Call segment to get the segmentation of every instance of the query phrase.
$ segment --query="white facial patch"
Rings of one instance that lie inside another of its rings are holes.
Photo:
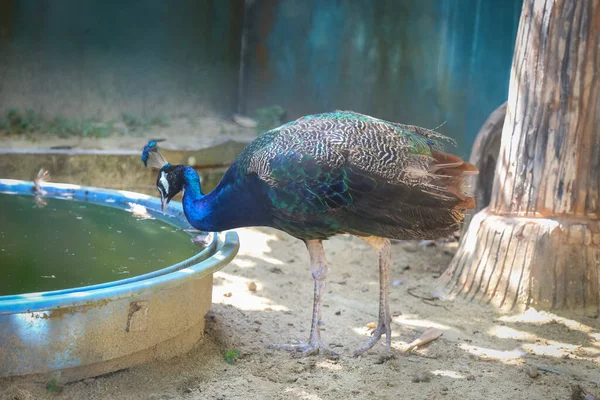
[[[169,189],[169,184],[164,171],[162,171],[160,176],[159,181],[163,189],[164,193],[163,193],[165,197],[168,195]]]

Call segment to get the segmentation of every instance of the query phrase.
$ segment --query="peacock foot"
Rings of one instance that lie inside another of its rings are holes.
[[[319,340],[311,340],[309,344],[302,341],[297,344],[273,344],[269,346],[270,349],[281,350],[295,352],[300,357],[304,357],[317,354],[321,352],[331,358],[338,358],[340,355],[330,349],[324,344]]]
[[[361,355],[365,352],[369,350],[380,340],[382,335],[385,334],[386,336],[386,350],[389,354],[391,347],[391,321],[387,323],[384,321],[380,320],[376,329],[373,331],[372,336],[364,346],[357,350],[354,354],[355,358]]]

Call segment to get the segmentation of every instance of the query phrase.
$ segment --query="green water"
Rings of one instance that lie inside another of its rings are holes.
[[[0,194],[0,296],[4,295],[55,290],[101,283],[128,278],[163,268],[184,260],[198,253],[202,249],[190,242],[190,235],[156,219],[140,219],[130,212],[83,202],[44,198],[48,205],[42,208],[36,206],[33,196],[25,196]]]

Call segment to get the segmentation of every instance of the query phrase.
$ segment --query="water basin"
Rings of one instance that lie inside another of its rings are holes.
[[[204,249],[192,244],[183,229],[190,228],[179,203],[171,202],[167,215],[160,214],[160,199],[136,193],[60,184],[44,184],[45,196],[36,200],[32,194],[33,182],[0,179],[0,273],[4,277],[0,282],[0,377],[30,375],[46,381],[51,375],[64,382],[86,378],[125,368],[145,361],[169,357],[187,351],[202,338],[204,327],[204,316],[211,306],[212,274],[229,263],[237,252],[239,244],[235,232],[213,236]]]

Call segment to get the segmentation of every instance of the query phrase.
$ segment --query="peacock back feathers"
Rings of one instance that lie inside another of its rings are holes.
[[[256,173],[262,179],[271,183],[277,182],[278,178],[285,175],[284,169],[296,169],[296,164],[306,158],[306,167],[312,167],[313,164],[334,169],[351,166],[373,176],[391,183],[395,182],[411,185],[430,186],[435,164],[444,164],[442,153],[444,141],[451,140],[433,131],[414,126],[398,124],[347,111],[337,112],[306,116],[265,133],[250,144],[238,159],[240,173]]]
[[[343,232],[364,235],[376,235],[403,239],[433,237],[449,233],[457,229],[465,210],[474,207],[473,198],[465,194],[464,176],[477,171],[474,167],[457,157],[443,152],[443,144],[450,139],[433,131],[414,126],[399,124],[348,111],[338,111],[331,113],[305,116],[265,133],[252,142],[237,159],[227,180],[231,182],[249,181],[248,177],[255,176],[264,187],[264,201],[270,205],[272,219],[269,224],[299,237],[310,238],[322,238]]]

